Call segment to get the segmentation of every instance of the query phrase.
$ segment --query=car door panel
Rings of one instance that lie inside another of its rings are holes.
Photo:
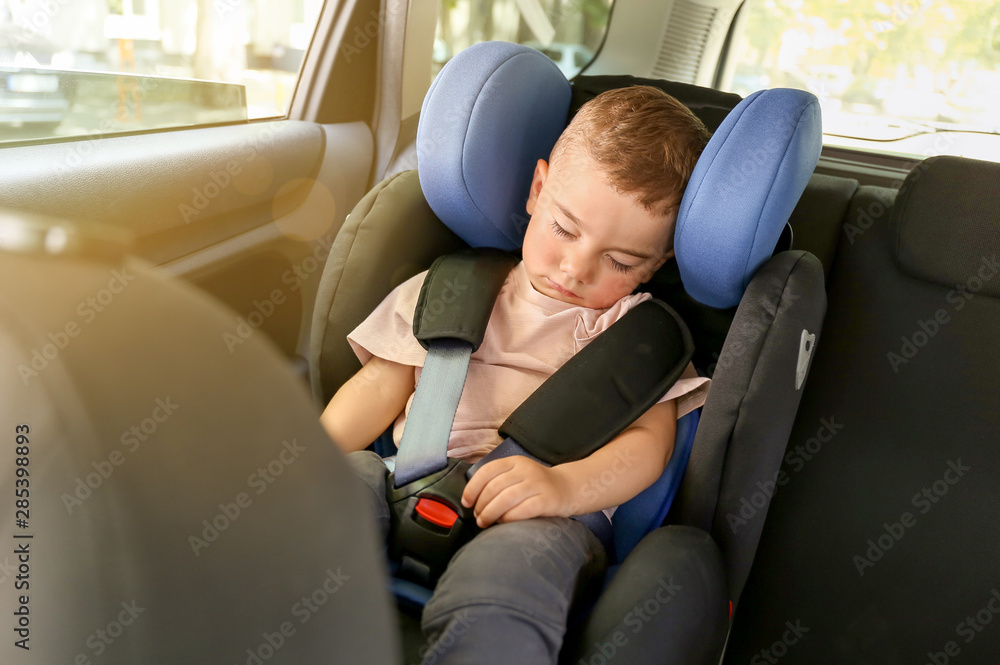
[[[129,231],[134,237],[133,252],[204,289],[235,310],[233,335],[241,341],[259,329],[272,338],[287,356],[304,355],[308,346],[306,317],[312,309],[314,286],[331,242],[350,210],[365,192],[373,155],[371,132],[364,122],[321,124],[303,121],[281,120],[244,125],[204,128],[6,148],[0,163],[0,207],[55,216],[84,223],[106,223]],[[234,353],[240,342],[229,341],[229,350]]]

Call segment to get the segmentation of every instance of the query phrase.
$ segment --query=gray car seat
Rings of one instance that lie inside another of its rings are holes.
[[[749,521],[764,524],[761,541],[731,637],[725,663],[840,664],[868,663],[995,664],[1000,650],[1000,521],[996,516],[1000,486],[1000,368],[997,349],[1000,338],[1000,228],[1000,164],[938,156],[916,165],[899,190],[862,186],[852,200],[847,218],[834,227],[841,236],[830,274],[829,309],[810,380],[784,456],[777,491],[767,517],[747,515]],[[753,483],[773,480],[769,475],[751,475],[744,499],[752,500]],[[739,516],[740,494],[727,508]]]
[[[230,352],[224,335],[234,334],[235,317],[205,295],[126,256],[120,238],[107,230],[18,214],[0,214],[0,340],[3,452],[0,456],[0,535],[0,612],[5,617],[0,662],[11,665],[86,663],[145,665],[192,663],[398,663],[400,659],[394,619],[371,520],[363,513],[361,488],[319,424],[307,392],[271,343],[258,334]]]

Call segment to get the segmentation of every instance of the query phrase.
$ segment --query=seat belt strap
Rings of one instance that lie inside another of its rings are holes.
[[[694,346],[690,332],[678,314],[663,302],[651,299],[634,307],[565,363],[523,402],[505,421],[499,429],[500,436],[513,438],[537,458],[554,465],[584,458],[606,444],[634,422],[664,395],[679,378],[693,356]]]
[[[395,484],[397,488],[447,467],[447,450],[450,434],[459,402],[463,390],[472,352],[472,345],[468,342],[444,338],[431,343],[416,389],[395,462]]]
[[[489,462],[514,456],[519,456],[526,457],[544,466],[549,467],[551,465],[541,460],[530,453],[517,443],[514,439],[508,437],[470,467],[466,474],[469,479],[483,466]]]
[[[467,375],[471,355],[482,342],[495,301],[508,274],[519,259],[513,254],[490,248],[478,248],[439,257],[427,272],[414,313],[413,328],[414,336],[428,351],[408,415],[395,463],[395,487],[400,487],[446,467],[448,440]]]

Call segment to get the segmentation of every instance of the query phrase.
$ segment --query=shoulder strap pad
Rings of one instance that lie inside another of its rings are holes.
[[[607,443],[636,420],[665,394],[681,375],[693,355],[694,347],[690,332],[678,314],[663,302],[653,299],[636,306],[562,366],[508,417],[499,430],[501,436],[512,438],[534,456],[552,465],[584,458]]]
[[[413,333],[421,345],[428,349],[433,340],[448,338],[469,342],[474,352],[480,346],[498,293],[510,271],[519,260],[515,254],[492,248],[476,248],[439,257],[431,266],[422,286],[414,312]]]

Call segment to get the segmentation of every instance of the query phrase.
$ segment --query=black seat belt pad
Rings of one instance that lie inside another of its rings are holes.
[[[492,248],[476,248],[442,256],[432,264],[422,286],[415,309],[413,323],[414,336],[424,348],[428,348],[434,339],[450,338],[468,342],[474,351],[478,349],[483,339],[496,298],[508,274],[520,259],[515,254]]]
[[[678,314],[664,303],[654,299],[639,304],[568,361],[523,402],[507,419],[499,429],[500,436],[512,438],[534,456],[552,465],[584,458],[604,445],[633,423],[665,394],[681,375],[692,358],[694,347],[690,332]]]

